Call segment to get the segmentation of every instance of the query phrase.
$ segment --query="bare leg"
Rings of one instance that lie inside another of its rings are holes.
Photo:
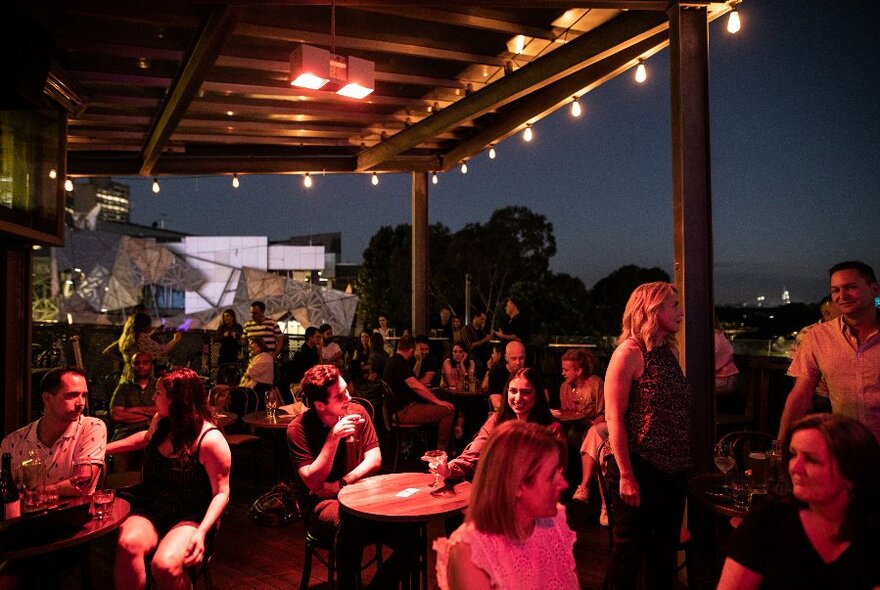
[[[191,582],[185,570],[184,560],[189,542],[197,528],[191,524],[177,526],[171,529],[160,542],[152,561],[152,573],[159,589],[185,590],[191,587]]]
[[[155,528],[149,520],[139,515],[134,515],[127,518],[121,527],[117,545],[114,566],[114,579],[116,588],[137,589],[145,589],[146,581],[145,556],[158,546],[158,535]]]

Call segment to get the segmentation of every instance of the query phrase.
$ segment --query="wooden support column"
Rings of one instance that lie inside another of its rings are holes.
[[[428,218],[428,174],[423,172],[412,172],[412,221],[411,225],[412,257],[412,334],[428,334],[428,307],[429,239]]]
[[[2,383],[3,391],[2,418],[4,435],[30,421],[31,377],[31,318],[32,296],[32,245],[20,241],[0,238],[0,281],[3,285],[0,289],[0,310],[4,321],[0,323],[0,366],[3,370]]]
[[[684,326],[679,335],[680,349],[683,366],[694,395],[692,419],[692,446],[696,469],[701,472],[712,468],[712,444],[715,437],[714,401],[713,262],[709,122],[708,47],[707,8],[676,5],[669,9],[670,31],[671,104],[672,134],[674,253],[675,283],[679,291],[685,312]]]

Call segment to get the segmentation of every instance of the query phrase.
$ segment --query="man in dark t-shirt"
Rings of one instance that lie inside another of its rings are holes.
[[[520,310],[517,301],[512,297],[508,299],[505,308],[505,312],[508,317],[508,321],[504,329],[495,331],[495,336],[504,341],[510,341],[519,340],[524,344],[528,344],[531,338],[531,328],[525,316]]]
[[[510,376],[523,367],[525,363],[526,354],[524,345],[519,340],[515,340],[508,343],[505,349],[505,363],[498,363],[489,371],[488,388],[489,398],[495,411],[500,409],[504,397],[506,384]]]
[[[298,384],[302,379],[306,371],[319,364],[320,360],[318,344],[322,337],[317,328],[312,326],[306,329],[304,336],[304,343],[294,355],[292,359],[283,365],[283,373],[288,384]]]
[[[414,353],[415,341],[410,335],[403,335],[398,342],[397,351],[387,364],[383,374],[383,379],[391,390],[391,399],[386,401],[389,405],[390,412],[396,415],[401,425],[436,424],[438,429],[438,448],[447,450],[451,437],[454,411],[451,403],[440,400],[423,384],[417,379],[409,363]]]

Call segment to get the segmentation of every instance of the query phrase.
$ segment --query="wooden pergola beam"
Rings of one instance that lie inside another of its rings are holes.
[[[147,138],[141,156],[140,175],[148,175],[152,173],[165,145],[199,89],[206,73],[212,67],[224,44],[246,11],[244,7],[214,6],[206,19],[192,48],[188,53]]]
[[[560,103],[567,102],[574,95],[598,86],[631,66],[632,62],[642,56],[659,50],[668,43],[668,32],[662,32],[561,80],[516,102],[496,120],[445,154],[443,158],[443,171],[447,170],[463,160],[468,158],[481,151],[491,143],[498,141],[516,130],[529,120],[538,119],[546,113],[559,107]]]
[[[540,87],[600,61],[667,28],[666,14],[656,13],[631,12],[624,14],[594,31],[589,35],[584,35],[517,70],[494,83],[457,102],[374,146],[363,151],[358,157],[358,171],[371,170],[385,160],[396,156],[418,145],[427,139],[467,121],[518,99]]]

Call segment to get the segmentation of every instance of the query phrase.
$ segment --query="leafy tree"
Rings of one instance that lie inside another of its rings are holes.
[[[669,275],[660,267],[645,268],[634,265],[626,265],[614,271],[596,283],[590,293],[591,311],[592,317],[591,321],[593,330],[600,335],[618,335],[621,328],[621,320],[626,303],[634,289],[641,284],[656,281],[670,281]]]

